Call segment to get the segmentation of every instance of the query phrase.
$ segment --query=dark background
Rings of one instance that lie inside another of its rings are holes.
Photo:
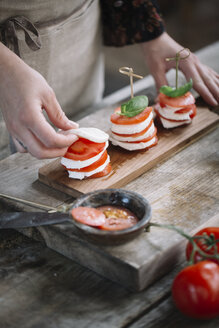
[[[214,42],[218,41],[219,31],[219,0],[158,0],[165,23],[165,27],[168,34],[172,37],[179,43],[194,52]],[[138,44],[137,45],[120,48],[105,47],[106,78],[105,83],[105,95],[109,94],[128,84],[128,79],[117,71],[119,67],[124,66],[132,67],[137,74],[147,75],[148,71],[142,54]]]

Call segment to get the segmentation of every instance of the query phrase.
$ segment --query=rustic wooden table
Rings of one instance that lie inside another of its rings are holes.
[[[23,328],[38,327],[42,328],[97,327],[105,328],[130,327],[134,328],[147,327],[174,327],[196,327],[215,328],[219,326],[219,318],[202,322],[185,317],[175,308],[171,298],[170,288],[174,277],[184,265],[184,260],[177,264],[174,269],[151,285],[147,289],[137,293],[131,292],[123,287],[100,276],[50,249],[42,241],[36,241],[25,236],[19,232],[11,230],[0,231],[0,328]],[[186,220],[186,227],[192,229],[196,220],[203,225],[206,221],[216,225],[219,221],[218,166],[218,128],[163,163],[158,165],[124,187],[128,189],[137,191],[150,200],[156,218],[165,217],[167,222],[176,223],[176,216],[181,217]],[[44,185],[37,180],[37,170],[43,163],[27,155],[15,154],[0,162],[0,191],[14,196],[48,204],[52,206],[71,201],[71,197]],[[10,209],[31,210],[28,206],[16,205],[12,202],[0,200],[0,211],[6,211]],[[182,219],[179,225],[184,226]]]

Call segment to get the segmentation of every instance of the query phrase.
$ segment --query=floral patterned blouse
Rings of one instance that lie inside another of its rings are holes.
[[[102,12],[103,32],[104,45],[109,46],[114,46],[118,47],[147,41],[154,39],[162,34],[164,30],[164,25],[158,5],[155,0],[100,0],[101,8]]]

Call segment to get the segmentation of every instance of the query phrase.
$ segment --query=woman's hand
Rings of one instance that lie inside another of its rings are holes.
[[[64,155],[67,149],[78,137],[73,134],[69,134],[65,135],[61,133],[56,132],[52,126],[47,122],[43,114],[43,110],[45,110],[51,122],[58,128],[63,130],[67,130],[78,127],[78,124],[69,120],[65,115],[60,106],[52,89],[41,75],[27,65],[17,56],[6,47],[0,43],[0,69],[1,73],[0,92],[0,105],[6,124],[8,130],[12,136],[18,151],[23,152],[27,151],[35,157],[40,159],[45,158],[51,158]]]
[[[165,59],[168,57],[174,57],[178,51],[180,51],[183,47],[177,43],[165,32],[161,36],[151,41],[143,43],[142,46],[148,67],[155,80],[158,91],[162,85],[167,85],[168,83],[166,79],[165,73],[170,69],[175,67],[175,62],[171,61],[167,62]],[[192,79],[194,88],[206,102],[213,106],[217,105],[219,101],[219,74],[218,74],[210,68],[200,62],[198,58],[197,58],[192,52],[188,58],[179,62],[179,68],[184,74],[187,80]],[[185,55],[187,54],[185,51]],[[183,52],[181,55],[183,56]]]

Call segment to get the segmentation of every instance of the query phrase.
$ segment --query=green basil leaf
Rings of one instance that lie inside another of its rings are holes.
[[[122,115],[120,116],[133,117],[141,113],[144,109],[143,110],[141,109],[137,111],[128,112],[124,113],[120,112],[122,113],[117,112],[117,114]]]
[[[173,98],[178,97],[183,95],[191,89],[193,85],[193,82],[191,78],[190,81],[184,85],[180,87],[177,89],[165,85],[160,88],[160,92],[168,96]]]
[[[143,111],[148,105],[148,98],[145,96],[137,96],[135,97],[134,97],[127,102],[121,105],[121,113],[117,113],[120,115],[123,115],[128,117],[132,117],[137,115]]]

